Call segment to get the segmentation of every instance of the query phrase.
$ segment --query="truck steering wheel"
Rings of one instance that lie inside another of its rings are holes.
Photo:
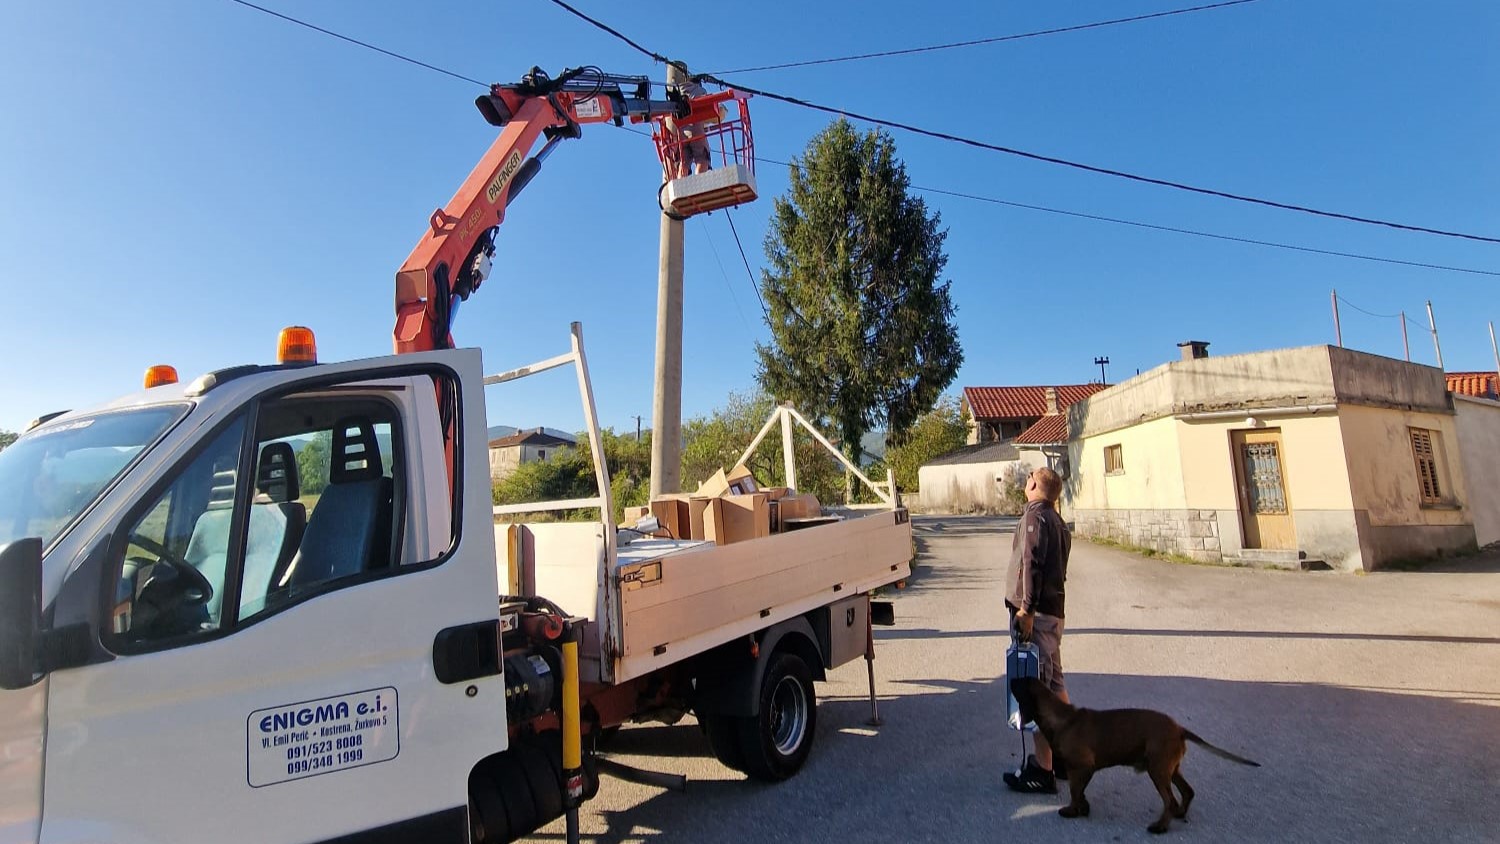
[[[182,610],[205,605],[216,592],[212,584],[202,572],[159,542],[139,535],[132,535],[128,541],[158,558],[146,580],[139,588],[133,613],[132,627],[149,634],[166,635],[196,631],[202,619],[194,618],[190,626],[182,616]],[[173,626],[175,621],[190,629],[156,629]]]

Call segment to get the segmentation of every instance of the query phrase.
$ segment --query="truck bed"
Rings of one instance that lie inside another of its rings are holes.
[[[912,552],[911,526],[905,509],[865,511],[835,523],[720,546],[709,542],[643,539],[621,547],[607,577],[602,570],[606,555],[602,526],[597,523],[550,523],[511,527],[497,525],[501,548],[509,547],[513,558],[526,559],[534,569],[536,593],[550,596],[572,614],[588,616],[598,622],[598,649],[588,648],[601,682],[623,682],[819,607],[909,577]]]

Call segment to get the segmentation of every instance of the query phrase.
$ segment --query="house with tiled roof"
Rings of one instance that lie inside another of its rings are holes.
[[[1018,506],[1012,487],[1038,466],[1051,466],[1061,458],[1067,438],[1067,408],[1106,388],[1104,384],[964,387],[961,409],[969,428],[968,445],[930,461],[919,468],[919,498],[922,507],[930,511],[953,512],[1005,512]]]
[[[510,475],[522,464],[546,460],[560,450],[577,446],[576,440],[557,436],[540,427],[520,430],[511,435],[490,439],[489,444],[489,461],[492,481],[499,481]]]
[[[1065,415],[1068,407],[1106,388],[1106,384],[1087,384],[983,387],[965,387],[962,402],[963,415],[969,425],[969,443],[1008,442],[1016,439],[1045,418]],[[1052,432],[1057,424],[1055,419],[1045,431]]]

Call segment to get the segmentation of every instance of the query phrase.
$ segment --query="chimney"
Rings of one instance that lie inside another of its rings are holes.
[[[1207,341],[1189,340],[1177,344],[1181,351],[1182,360],[1191,360],[1204,358],[1208,357],[1207,347],[1211,344]]]
[[[1057,415],[1059,411],[1057,399],[1057,392],[1055,387],[1045,386],[1046,415],[1050,416]]]

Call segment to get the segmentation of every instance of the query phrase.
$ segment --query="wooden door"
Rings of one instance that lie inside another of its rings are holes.
[[[1248,548],[1292,550],[1296,548],[1296,539],[1287,492],[1283,449],[1279,429],[1232,431],[1232,446],[1239,492],[1239,504],[1243,529],[1243,547]]]

